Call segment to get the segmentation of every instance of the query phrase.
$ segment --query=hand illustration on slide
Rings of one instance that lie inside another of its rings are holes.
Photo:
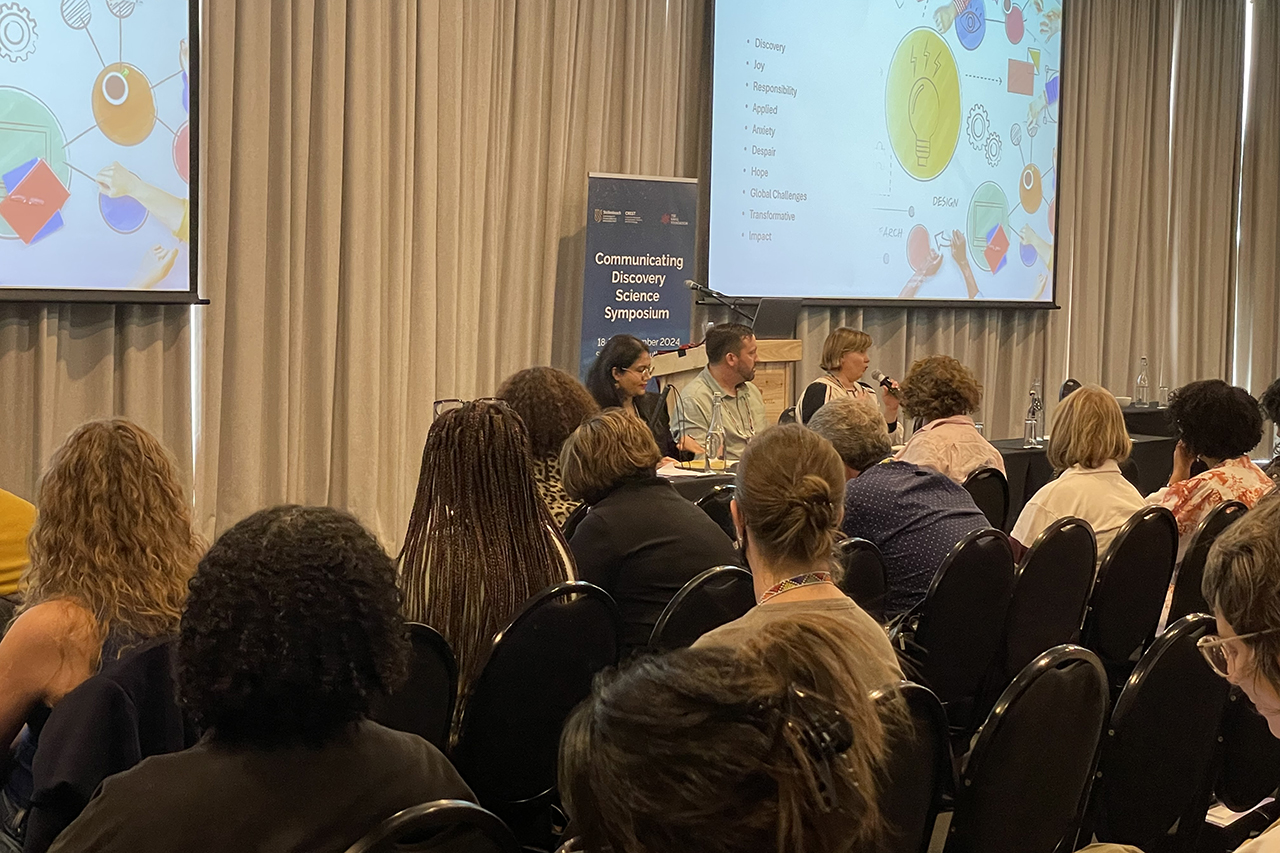
[[[1047,109],[1047,99],[1045,94],[1043,92],[1033,98],[1028,105],[1027,124],[1029,128],[1037,123],[1041,114]]]
[[[958,230],[954,230],[951,238],[950,245],[953,258],[961,272],[965,282],[969,299],[975,298],[980,294],[969,262],[965,246],[966,239],[963,233]]]
[[[1053,262],[1053,251],[1052,244],[1040,237],[1030,225],[1024,225],[1018,234],[1022,243],[1033,247],[1049,269],[1052,270]]]
[[[1060,32],[1062,25],[1062,13],[1060,8],[1055,7],[1050,9],[1044,13],[1044,18],[1041,22],[1040,27],[1041,35],[1047,40]]]
[[[935,26],[940,34],[944,34],[949,31],[958,13],[954,2],[948,2],[935,10],[934,15]]]
[[[188,39],[182,39],[180,45],[179,57],[181,69],[184,74],[189,74],[189,43]]]
[[[129,286],[133,288],[149,288],[153,287],[169,275],[175,263],[179,253],[179,249],[175,247],[167,250],[158,244],[146,253],[138,273]]]
[[[135,199],[182,241],[187,242],[186,232],[184,228],[187,218],[188,202],[146,182],[116,161],[100,171],[95,178],[101,192],[111,198],[129,196]]]
[[[942,255],[931,251],[929,259],[920,271],[913,274],[899,294],[900,298],[914,298],[923,282],[937,274],[941,268],[943,261]]]

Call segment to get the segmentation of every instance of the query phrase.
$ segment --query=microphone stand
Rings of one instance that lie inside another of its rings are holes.
[[[749,324],[754,324],[755,317],[748,314],[737,306],[736,301],[731,301],[722,294],[693,280],[686,280],[685,283],[688,288],[696,292],[709,296],[741,317],[748,321]]]

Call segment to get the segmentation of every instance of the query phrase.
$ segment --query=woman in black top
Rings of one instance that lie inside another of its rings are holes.
[[[681,451],[670,430],[669,421],[661,394],[646,391],[652,376],[651,355],[648,346],[637,337],[619,333],[608,340],[588,370],[584,384],[601,409],[616,407],[644,422],[649,428],[663,456],[675,459],[692,459],[692,452],[681,455]]]
[[[661,456],[650,433],[639,420],[614,408],[589,418],[564,442],[559,463],[567,492],[591,506],[569,541],[577,566],[579,578],[603,587],[616,599],[624,621],[623,654],[645,646],[662,611],[684,584],[701,572],[714,566],[740,564],[733,542],[709,516],[677,492],[671,484],[654,473]]]

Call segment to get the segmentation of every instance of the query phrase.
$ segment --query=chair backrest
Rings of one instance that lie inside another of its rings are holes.
[[[836,545],[837,557],[844,573],[839,585],[841,590],[878,621],[883,621],[883,611],[887,585],[886,568],[883,557],[875,544],[865,539],[855,537],[842,540]]]
[[[918,607],[919,619],[913,638],[918,647],[920,676],[946,705],[974,699],[984,676],[1000,649],[1013,588],[1014,565],[1009,539],[998,530],[986,528],[972,531],[959,541],[942,563],[925,598]],[[948,712],[954,725],[960,722],[950,706]]]
[[[797,422],[797,407],[793,405],[783,410],[780,415],[777,423],[780,425],[785,424],[793,424]]]
[[[1232,687],[1224,712],[1221,727],[1222,752],[1215,788],[1216,797],[1233,811],[1247,811],[1280,788],[1280,740],[1271,734],[1267,719],[1261,715],[1239,687]]]
[[[562,525],[561,530],[563,537],[567,541],[572,537],[577,527],[590,509],[589,505],[585,503],[581,503],[572,510]]]
[[[689,581],[668,604],[656,623],[650,638],[650,647],[664,651],[687,647],[707,632],[745,615],[756,603],[752,574],[745,569],[731,566],[718,566],[706,570]]]
[[[400,811],[385,820],[348,849],[345,853],[403,853],[454,848],[450,846],[440,847],[441,834],[451,831],[457,835],[455,841],[466,844],[460,848],[477,853],[520,853],[520,847],[511,831],[501,819],[479,806],[463,800],[438,800]]]
[[[1201,593],[1201,585],[1209,551],[1219,535],[1248,511],[1247,506],[1239,501],[1230,500],[1218,505],[1200,522],[1189,543],[1181,563],[1176,569],[1173,595],[1167,621],[1171,622],[1190,613],[1210,613],[1209,608]]]
[[[1144,850],[1166,849],[1170,829],[1178,823],[1180,848],[1189,851],[1202,824],[1211,798],[1211,770],[1215,756],[1219,728],[1230,684],[1213,672],[1196,647],[1197,640],[1214,630],[1214,618],[1196,613],[1172,624],[1145,652],[1117,700],[1104,741],[1086,829],[1096,833],[1100,841],[1132,845]]]
[[[440,749],[446,750],[455,705],[458,685],[458,670],[455,657],[446,639],[432,628],[419,622],[407,625],[411,647],[408,679],[394,695],[376,698],[369,717],[387,727],[419,735]]]
[[[489,808],[548,796],[555,787],[559,736],[565,720],[576,705],[589,695],[594,674],[618,662],[622,624],[615,601],[603,590],[582,580],[555,585],[532,598],[493,642],[490,653],[465,701],[457,743],[450,758],[483,804]]]
[[[1097,653],[1109,668],[1131,660],[1135,652],[1154,634],[1167,593],[1178,550],[1177,524],[1171,512],[1163,507],[1146,507],[1137,513],[1122,527],[1102,560],[1086,614],[1082,644]]]
[[[1094,653],[1075,645],[1060,645],[1040,655],[1023,670],[1001,696],[982,727],[963,772],[945,853],[1052,853],[1063,839],[1075,833],[1077,816],[1086,798],[1110,701],[1106,671]]]
[[[1008,482],[1004,474],[996,468],[984,467],[971,472],[962,484],[970,494],[976,505],[983,513],[992,527],[1001,530],[1005,528],[1010,502]]]
[[[1096,565],[1096,541],[1091,526],[1081,519],[1068,517],[1054,522],[1040,534],[1025,555],[1016,570],[1013,595],[1006,624],[1004,672],[1006,683],[1014,678],[1039,655],[1050,648],[1077,640],[1094,580]]]
[[[735,487],[731,484],[723,484],[714,487],[711,491],[696,500],[695,505],[702,509],[711,519],[717,523],[730,539],[736,542],[738,537],[731,513],[730,504],[734,497]]]
[[[950,747],[946,714],[936,695],[921,685],[905,681],[892,688],[873,692],[873,697],[879,706],[900,700],[905,702],[910,726],[890,731],[886,760],[880,774],[880,804],[882,816],[887,826],[887,849],[909,853],[926,853],[943,797],[955,790],[954,764]]]

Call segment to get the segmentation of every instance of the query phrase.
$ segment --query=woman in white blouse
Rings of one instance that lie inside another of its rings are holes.
[[[1142,496],[1121,473],[1120,465],[1129,457],[1132,447],[1119,404],[1111,394],[1097,385],[1086,385],[1071,393],[1057,406],[1052,422],[1047,456],[1058,477],[1040,489],[1024,507],[1011,534],[1012,538],[1029,548],[1043,530],[1059,519],[1067,517],[1081,518],[1092,526],[1097,540],[1098,558],[1102,557],[1120,529],[1144,504]]]
[[[806,424],[815,412],[828,401],[843,396],[876,400],[875,388],[862,380],[870,364],[869,351],[873,341],[866,332],[845,327],[839,327],[830,333],[824,342],[821,365],[825,373],[807,386],[797,406],[799,422]],[[884,418],[892,441],[896,442],[902,431],[898,430],[899,399],[887,391],[884,395]]]

